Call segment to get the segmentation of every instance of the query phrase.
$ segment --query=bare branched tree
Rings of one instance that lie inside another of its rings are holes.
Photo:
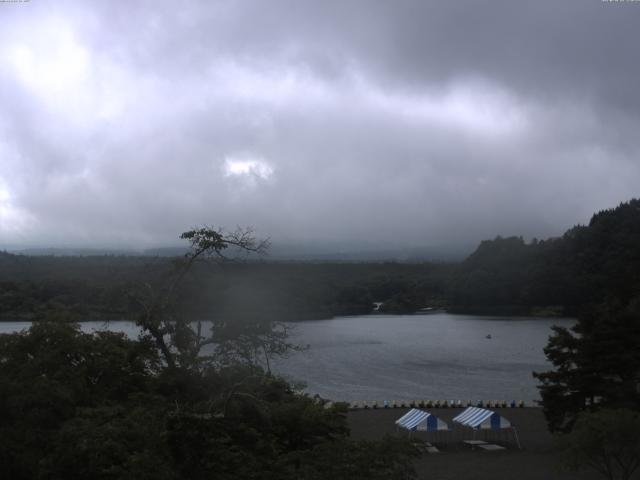
[[[220,320],[214,323],[210,333],[203,332],[202,320],[192,321],[180,313],[175,307],[177,291],[197,261],[224,261],[243,255],[265,253],[269,245],[268,240],[258,240],[251,229],[238,228],[230,233],[208,226],[204,226],[183,233],[180,238],[189,241],[190,248],[183,258],[176,262],[172,271],[166,279],[155,286],[148,283],[131,295],[141,308],[137,323],[145,334],[153,339],[169,368],[183,367],[192,368],[204,363],[238,361],[255,366],[263,361],[270,372],[269,358],[275,355],[284,355],[295,346],[287,341],[288,329],[284,324],[259,321],[232,326],[230,322]],[[209,346],[207,355],[200,354],[205,346]]]

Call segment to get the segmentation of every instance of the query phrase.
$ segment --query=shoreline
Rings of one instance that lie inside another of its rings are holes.
[[[441,305],[400,311],[384,310],[382,302],[377,302],[381,304],[377,308],[373,306],[369,311],[356,312],[350,311],[330,313],[326,311],[307,312],[304,316],[289,319],[284,321],[295,323],[302,323],[308,321],[332,320],[338,318],[360,316],[414,316],[438,314],[465,315],[484,317],[488,316],[499,317],[527,317],[550,318],[574,318],[577,313],[576,308],[572,306],[554,305]],[[118,316],[121,320],[131,313],[126,311],[88,307],[82,316],[90,317],[90,320],[78,320],[77,323],[96,321],[113,321],[113,315]],[[25,321],[33,321],[44,312],[22,311],[19,310],[0,314],[0,322]],[[72,316],[80,316],[77,312],[69,311]]]

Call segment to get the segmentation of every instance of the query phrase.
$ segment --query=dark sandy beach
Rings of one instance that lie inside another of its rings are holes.
[[[413,433],[412,438],[424,439],[438,446],[440,453],[434,454],[424,454],[414,463],[420,479],[439,480],[478,480],[482,479],[501,480],[575,480],[580,479],[589,480],[599,478],[596,474],[586,470],[578,473],[564,471],[559,468],[559,463],[553,445],[553,440],[547,429],[541,409],[531,407],[521,408],[492,409],[509,419],[516,426],[523,450],[518,449],[513,440],[513,436],[503,432],[498,434],[488,433],[486,440],[495,443],[506,446],[506,450],[495,452],[473,451],[461,442],[465,439],[470,439],[474,436],[472,430],[456,429],[451,433],[439,434],[437,439],[433,434],[421,433]],[[408,436],[406,431],[397,431],[394,422],[409,409],[379,409],[357,410],[349,412],[348,419],[354,439],[380,439],[386,434]],[[451,419],[462,411],[457,408],[427,410],[444,420],[452,427]],[[480,432],[476,438],[483,439],[484,434]]]

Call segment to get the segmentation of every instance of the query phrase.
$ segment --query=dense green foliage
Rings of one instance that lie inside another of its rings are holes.
[[[136,341],[114,332],[82,333],[63,310],[55,313],[56,320],[35,321],[28,331],[0,336],[0,477],[18,480],[86,478],[95,479],[311,479],[326,478],[327,468],[335,478],[414,478],[410,460],[417,453],[404,441],[388,439],[381,443],[354,442],[348,438],[345,405],[329,405],[295,391],[288,383],[261,369],[266,361],[295,347],[287,343],[287,332],[270,319],[257,316],[248,321],[215,318],[210,331],[203,331],[201,321],[191,321],[193,294],[201,277],[190,275],[209,256],[220,256],[229,246],[245,251],[260,251],[261,245],[248,229],[227,233],[204,226],[181,235],[192,244],[187,254],[159,277],[147,276],[145,284],[130,287],[128,293],[142,333]]]
[[[239,365],[222,368],[184,369],[166,368],[153,342],[130,340],[118,333],[104,332],[86,335],[71,323],[37,322],[26,332],[0,336],[0,463],[0,477],[14,480],[43,478],[52,479],[86,478],[105,479],[250,479],[327,478],[323,472],[329,467],[336,478],[405,478],[414,452],[403,443],[389,439],[383,444],[358,442],[349,440],[344,408],[338,405],[327,408],[322,402],[297,393],[282,380]]]
[[[586,467],[592,468],[610,480],[629,480],[640,465],[640,413],[622,409],[604,409],[593,413],[584,413],[580,415],[572,432],[562,437],[560,443],[563,454],[564,464],[571,469],[580,470]]]
[[[477,250],[458,267],[453,276],[449,292],[450,304],[460,311],[477,311],[515,313],[556,313],[574,315],[580,312],[584,307],[610,299],[614,299],[625,304],[640,293],[640,200],[632,200],[613,209],[602,211],[593,216],[588,226],[577,226],[569,230],[560,238],[527,243],[520,237],[501,238],[481,243]]]
[[[375,301],[384,302],[390,300],[387,312],[411,312],[428,305],[443,305],[446,281],[450,269],[449,265],[384,263],[378,264],[319,263],[272,263],[259,261],[225,262],[216,266],[197,265],[180,293],[183,306],[193,316],[202,318],[252,316],[258,313],[263,317],[280,320],[299,320],[328,318],[335,315],[365,314],[371,312]],[[0,253],[0,319],[42,318],[51,312],[66,311],[77,320],[134,318],[138,308],[131,295],[133,288],[163,278],[173,267],[173,259],[161,258],[104,256],[84,257],[31,257]],[[402,297],[410,297],[410,303],[394,309],[392,304]]]
[[[130,304],[126,292],[127,285],[143,282],[146,278],[156,276],[160,273],[161,267],[149,259],[130,257],[31,257],[0,252],[0,319],[42,318],[52,312],[64,311],[79,319],[89,318],[121,318],[129,310]]]
[[[55,468],[101,468],[102,455],[117,456],[122,467],[135,471],[137,462],[143,462],[155,446],[146,442],[145,437],[155,426],[148,421],[147,413],[158,403],[150,380],[160,371],[156,353],[145,343],[131,342],[119,334],[107,332],[94,335],[82,334],[71,324],[43,322],[34,325],[28,333],[0,336],[0,400],[3,414],[0,418],[0,450],[3,478],[27,479],[44,477],[59,457],[70,466],[59,465]],[[110,443],[133,423],[142,428],[124,434],[122,445],[112,449]],[[93,450],[94,457],[86,466],[82,464],[84,448]],[[69,442],[82,431],[91,435],[82,438],[81,443]],[[114,420],[108,429],[103,428],[109,418]],[[154,440],[154,435],[150,434],[149,439]]]
[[[554,366],[555,370],[534,374],[541,381],[540,390],[544,409],[550,428],[554,431],[567,431],[571,429],[578,414],[583,411],[597,409],[604,406],[640,410],[640,302],[636,300],[625,306],[608,304],[586,311],[572,329],[557,327],[544,352]]]
[[[640,201],[634,200],[617,208],[596,214],[588,227],[572,229],[559,245],[570,245],[572,249],[563,260],[557,258],[557,264],[569,265],[568,271],[574,271],[578,276],[567,289],[575,289],[574,303],[582,307],[577,324],[571,329],[557,327],[544,351],[555,368],[551,371],[533,374],[541,381],[540,390],[544,409],[551,431],[569,432],[582,411],[597,410],[604,407],[623,408],[640,411],[640,268]]]

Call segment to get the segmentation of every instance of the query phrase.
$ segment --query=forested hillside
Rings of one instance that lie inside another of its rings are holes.
[[[409,313],[426,304],[443,305],[446,281],[451,266],[438,264],[358,263],[276,263],[252,261],[199,265],[181,292],[183,307],[198,317],[224,316],[231,317],[256,315],[283,320],[299,320],[325,318],[335,315],[363,314],[373,311],[373,302],[387,302],[387,310]],[[0,253],[0,319],[41,318],[51,313],[63,310],[77,319],[107,319],[124,318],[135,313],[136,308],[131,299],[131,289],[144,283],[152,286],[171,269],[173,260],[168,258],[102,256],[86,257],[32,257]]]
[[[482,242],[476,251],[455,269],[448,292],[449,300],[454,309],[475,311],[503,309],[528,313],[537,309],[566,314],[574,314],[584,305],[614,298],[626,303],[640,292],[640,200],[634,199],[615,208],[596,213],[587,226],[577,226],[569,230],[561,238],[526,243],[521,237],[500,238]]]

